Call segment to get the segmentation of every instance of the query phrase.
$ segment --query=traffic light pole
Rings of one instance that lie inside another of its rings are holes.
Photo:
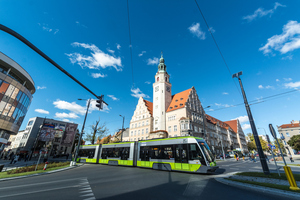
[[[78,143],[76,151],[74,158],[74,160],[75,164],[76,164],[79,151],[80,145],[82,138],[82,137],[84,130],[86,120],[90,104],[91,98],[88,100],[88,103],[87,108],[85,116],[84,121],[81,132]]]
[[[259,138],[257,131],[252,115],[249,104],[248,103],[245,92],[243,88],[242,82],[239,76],[242,75],[242,72],[240,72],[233,75],[232,78],[238,78],[242,93],[244,100],[245,105],[249,120],[252,132],[253,132],[254,139],[256,144],[259,156],[263,170],[263,171],[265,175],[269,175],[270,173],[265,157],[263,152]]]

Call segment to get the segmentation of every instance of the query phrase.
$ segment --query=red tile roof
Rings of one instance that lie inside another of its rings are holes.
[[[289,128],[300,127],[300,123],[293,123],[289,124],[284,124],[278,127],[283,128]]]
[[[144,101],[146,106],[151,115],[152,117],[153,115],[153,103],[149,101],[145,100]]]
[[[189,90],[186,90],[182,92],[176,94],[172,96],[172,100],[166,112],[172,111],[177,109],[185,107],[185,103],[186,103],[189,96],[190,92],[192,89],[187,89]]]
[[[237,128],[238,124],[237,120],[232,120],[224,122],[227,123],[234,132],[237,133]]]
[[[222,121],[215,118],[211,116],[206,114],[206,117],[207,121],[213,124],[215,124],[219,123],[219,125],[220,127],[228,129],[229,125]]]

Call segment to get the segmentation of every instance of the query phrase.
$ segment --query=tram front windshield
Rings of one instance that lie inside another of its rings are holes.
[[[203,153],[204,153],[206,158],[209,163],[213,162],[214,161],[214,157],[206,143],[202,142],[199,142],[199,144]]]

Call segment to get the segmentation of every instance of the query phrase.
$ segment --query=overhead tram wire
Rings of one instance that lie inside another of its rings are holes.
[[[265,97],[260,99],[248,101],[252,104],[248,104],[251,105],[253,105],[266,102],[266,101],[273,100],[279,98],[281,98],[281,95],[285,95],[293,92],[300,91],[300,89],[296,89],[289,91],[273,95]],[[222,108],[216,109],[215,109],[212,111],[206,111],[208,112],[212,112],[216,111],[230,108],[242,105],[244,105],[244,103],[240,103],[238,104]],[[273,98],[276,97],[278,98]],[[270,99],[271,98],[273,99]]]
[[[195,2],[202,17],[208,29],[208,31],[209,31],[216,46],[219,52],[226,67],[231,77],[232,75],[232,74],[222,53],[213,35],[211,31],[211,29],[208,24],[205,18],[203,13],[202,12],[198,3],[197,4],[197,0],[195,0]],[[234,83],[240,95],[242,96],[241,92],[237,85],[235,81],[233,80]]]
[[[128,0],[127,1],[127,7],[128,23],[129,38],[130,46],[130,51],[131,61],[132,77],[132,83],[133,83],[132,87],[134,88],[134,78],[133,65],[133,61],[132,48],[131,35],[130,24],[129,9],[129,4]]]

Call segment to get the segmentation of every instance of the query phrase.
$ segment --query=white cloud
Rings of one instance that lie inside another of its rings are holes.
[[[115,51],[108,48],[107,47],[107,51],[111,53],[112,54],[116,53],[115,52]]]
[[[292,81],[292,78],[282,78],[286,81]]]
[[[265,88],[268,89],[275,89],[274,86],[267,85]]]
[[[214,111],[214,109],[210,109],[207,111]]]
[[[38,91],[40,89],[46,89],[46,87],[44,86],[37,86]]]
[[[215,33],[215,31],[213,27],[210,27],[209,30],[211,33]]]
[[[288,56],[283,57],[280,59],[285,60],[292,60],[293,59],[293,55],[290,55]]]
[[[264,8],[259,8],[256,10],[255,10],[253,14],[249,15],[243,17],[243,19],[248,21],[249,22],[250,22],[256,18],[261,17],[268,15],[270,15],[271,16],[278,7],[286,7],[286,6],[281,4],[277,2],[276,2],[273,8],[268,10],[264,10]]]
[[[66,122],[73,123],[73,121],[71,121],[68,119],[62,119],[62,121]]]
[[[288,23],[284,25],[282,30],[283,30],[282,34],[279,35],[275,35],[268,39],[268,42],[262,47],[258,49],[263,52],[264,54],[268,54],[272,52],[272,50],[274,50],[278,51],[282,54],[292,51],[296,49],[300,48],[300,24],[296,21],[289,21]]]
[[[264,87],[261,85],[258,86],[259,89],[263,89]]]
[[[82,67],[82,68],[87,67],[90,69],[100,69],[100,68],[104,69],[108,67],[112,67],[116,69],[118,71],[122,71],[122,69],[121,58],[119,57],[112,56],[101,51],[98,47],[93,44],[90,44],[92,45],[81,43],[75,42],[71,44],[73,45],[71,46],[78,47],[82,47],[91,51],[91,56],[89,55],[85,55],[78,53],[74,53],[66,54],[69,58],[72,63],[76,63]]]
[[[144,82],[147,84],[151,84],[151,82],[149,81]]]
[[[75,23],[80,26],[82,26],[82,27],[86,28],[88,27],[84,25],[77,21]]]
[[[279,82],[281,80],[277,79],[276,78],[276,82]]]
[[[240,123],[250,122],[249,121],[248,116],[244,115],[246,116],[240,116],[236,118],[235,118],[231,120],[235,120],[238,119]]]
[[[49,28],[49,25],[44,23],[40,24],[42,23],[38,23],[38,25],[42,27],[43,30],[49,32],[53,32],[53,34],[55,34],[59,32],[59,29],[55,29],[55,30],[51,28]]]
[[[70,113],[68,114],[64,112],[62,113],[57,113],[59,112],[55,113],[55,118],[60,118],[61,119],[66,118],[70,118],[75,119],[80,117],[74,113]]]
[[[120,44],[117,44],[117,49],[120,50],[121,46]]]
[[[142,92],[139,88],[134,89],[133,87],[131,90],[132,94],[130,95],[137,98],[141,97],[146,98],[151,98],[149,96],[143,93]]]
[[[99,78],[99,77],[103,78],[107,76],[107,75],[99,73],[91,73],[91,76],[94,78]]]
[[[156,57],[152,58],[154,59],[149,58],[147,61],[147,65],[155,65],[159,64],[159,59]]]
[[[246,124],[242,125],[243,132],[244,131],[251,128],[250,124]]]
[[[221,104],[215,103],[216,106],[220,107],[224,107],[229,108],[227,107],[232,107],[232,105],[225,104]]]
[[[199,39],[204,40],[205,40],[206,36],[205,38],[205,32],[201,31],[200,27],[200,23],[195,23],[197,24],[193,24],[188,28],[191,33],[199,38]]]
[[[142,51],[140,54],[138,54],[139,57],[143,56],[144,53],[145,55],[146,51]]]
[[[35,109],[35,113],[36,112],[43,114],[49,114],[49,111],[47,111],[43,109]]]
[[[228,95],[230,93],[225,92],[221,93],[224,95]]]
[[[296,82],[285,83],[284,86],[287,88],[296,88],[300,87],[300,81]]]
[[[109,97],[113,100],[115,100],[113,101],[120,100],[113,95],[106,95]]]
[[[86,107],[80,106],[82,105],[79,105],[74,102],[71,103],[66,101],[60,100],[59,99],[53,102],[53,104],[54,104],[56,108],[64,110],[68,110],[75,113],[83,115],[86,113]]]

